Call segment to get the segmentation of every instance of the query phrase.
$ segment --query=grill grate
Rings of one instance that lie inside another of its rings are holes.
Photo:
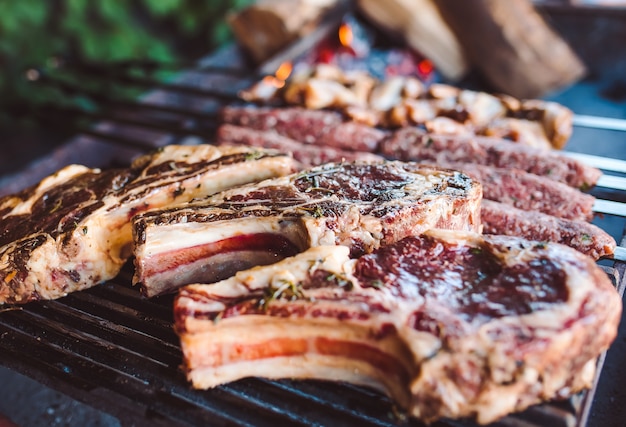
[[[125,414],[117,414],[123,422],[142,420],[142,424],[151,424],[156,421],[169,425],[227,424],[232,425],[346,425],[373,426],[422,425],[419,421],[405,418],[397,412],[387,398],[374,391],[346,384],[310,381],[247,379],[206,391],[191,390],[178,366],[182,359],[176,336],[171,327],[172,296],[147,300],[129,285],[132,272],[129,264],[118,278],[106,284],[53,301],[31,303],[19,309],[4,312],[0,318],[1,353],[0,362],[56,387],[61,383],[71,387],[80,400],[106,411],[115,412],[115,407],[122,405]],[[575,424],[584,399],[582,394],[566,401],[541,405],[502,420],[496,425],[509,426],[541,425],[570,426]],[[444,421],[434,425],[442,426],[468,426],[472,423]],[[132,401],[132,412],[126,407]]]
[[[117,278],[103,285],[54,301],[38,302],[14,309],[0,309],[0,363],[119,418],[124,425],[228,425],[249,426],[300,425],[417,426],[422,424],[397,412],[389,400],[377,392],[347,384],[309,381],[247,379],[206,391],[191,390],[178,366],[183,361],[177,338],[172,329],[172,296],[146,300],[131,285],[132,270],[129,264]],[[196,143],[200,140],[211,140],[217,109],[225,103],[236,102],[236,92],[259,75],[251,75],[236,49],[230,48],[216,54],[197,70],[182,73],[171,83],[156,82],[151,76],[129,78],[130,69],[143,65],[130,63],[108,67],[69,62],[56,74],[38,70],[37,83],[54,87],[66,97],[88,98],[93,108],[65,107],[54,103],[29,112],[36,117],[57,124],[67,125],[82,135],[71,141],[51,159],[34,165],[2,188],[3,192],[15,191],[13,185],[22,187],[75,160],[77,153],[84,157],[77,160],[90,166],[104,166],[142,151],[170,143]],[[566,400],[539,405],[505,418],[496,424],[502,426],[570,426],[586,424],[595,388]],[[130,85],[158,89],[135,101],[116,97],[107,91],[107,85]],[[622,294],[625,284],[623,278],[625,263],[604,267]],[[98,80],[104,85],[86,88],[60,76],[62,71]],[[624,191],[604,190],[600,193],[607,199],[624,201]],[[434,426],[470,426],[474,423],[443,420]],[[213,66],[225,63],[234,65],[231,70]],[[310,47],[311,39],[302,41],[305,49]],[[290,56],[299,49],[293,47],[287,50]],[[621,237],[624,221],[620,218],[619,231]]]

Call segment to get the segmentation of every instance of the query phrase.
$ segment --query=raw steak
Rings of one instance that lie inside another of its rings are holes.
[[[169,146],[155,153],[137,159],[130,168],[102,171],[72,164],[43,180],[39,184],[20,193],[0,198],[0,303],[25,303],[32,300],[58,298],[70,292],[90,287],[115,276],[131,254],[132,235],[131,218],[139,212],[188,201],[196,197],[209,195],[234,186],[290,173],[295,170],[296,162],[291,158],[274,151],[236,147],[201,146]]]
[[[394,162],[373,163],[334,163],[306,170],[299,173],[223,192],[205,200],[139,215],[134,223],[136,282],[141,283],[145,294],[151,296],[172,291],[178,286],[199,281],[210,282],[224,279],[239,270],[262,264],[268,264],[312,246],[334,244],[347,245],[354,256],[372,251],[382,244],[387,244],[434,227],[451,229],[478,230],[481,193],[480,184],[461,173],[412,163]]]
[[[593,187],[602,174],[598,169],[587,166],[554,150],[544,150],[513,143],[493,138],[473,136],[456,136],[434,135],[415,127],[406,127],[394,132],[393,136],[381,142],[380,153],[387,158],[409,161],[420,161],[443,164],[452,162],[481,164],[508,169],[519,169],[533,174],[545,176],[583,190]]]
[[[317,247],[273,265],[242,271],[230,279],[211,285],[196,284],[182,288],[175,302],[175,326],[181,340],[187,376],[195,388],[209,388],[245,377],[292,378],[339,380],[376,387],[388,393],[400,406],[428,423],[441,418],[475,417],[479,423],[487,423],[546,399],[563,398],[591,385],[597,356],[615,339],[621,312],[621,299],[604,272],[588,257],[564,245],[539,243],[508,236],[484,236],[467,232],[432,230],[420,236],[408,237],[355,260],[349,258],[348,248],[337,246]]]

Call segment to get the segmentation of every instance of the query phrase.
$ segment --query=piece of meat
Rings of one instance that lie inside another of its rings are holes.
[[[216,145],[240,145],[260,147],[275,149],[285,153],[289,153],[305,167],[316,166],[326,163],[332,162],[353,161],[382,161],[382,157],[372,153],[359,151],[351,151],[325,146],[314,144],[307,144],[299,142],[271,131],[261,131],[249,128],[227,124],[219,126],[216,135]]]
[[[562,245],[541,243],[508,236],[488,236],[456,231],[431,230],[420,236],[408,237],[355,260],[349,259],[348,249],[338,246],[320,246],[272,265],[239,272],[234,277],[212,285],[196,284],[182,288],[174,304],[175,328],[180,337],[187,377],[195,388],[206,389],[246,377],[319,379],[350,382],[375,387],[388,393],[396,403],[427,423],[442,418],[475,417],[479,423],[486,423],[544,400],[566,397],[592,384],[597,357],[615,338],[621,312],[621,299],[604,272],[589,257]]]
[[[209,198],[171,209],[149,212],[138,216],[134,222],[135,283],[141,283],[144,294],[151,296],[173,291],[179,286],[200,281],[209,282],[220,280],[251,266],[271,263],[312,246],[335,244],[348,246],[354,255],[370,252],[378,247],[433,227],[469,230],[480,230],[479,216],[481,193],[480,184],[459,172],[402,162],[380,162],[376,163],[336,163],[306,170],[296,174],[226,191]]]
[[[461,137],[429,134],[423,130],[413,127],[406,127],[394,132],[392,136],[382,141],[379,153],[388,158],[406,161],[424,161],[443,164],[452,162],[481,164],[508,169],[518,169],[531,173],[547,177],[567,184],[573,187],[585,190],[594,186],[602,173],[598,169],[584,165],[553,150],[542,150],[485,137]]]
[[[242,107],[228,106],[221,110],[221,122],[263,131],[272,131],[302,143],[314,144],[352,151],[376,152],[379,144],[388,134],[384,131],[364,124],[344,120],[343,116],[337,112],[323,110],[311,110],[296,107],[290,108]]]
[[[25,303],[33,300],[58,298],[71,292],[87,288],[114,277],[131,254],[132,235],[131,218],[139,212],[183,202],[239,185],[294,172],[296,161],[275,151],[237,147],[202,146],[168,146],[155,153],[137,159],[130,168],[102,171],[72,164],[43,180],[39,184],[20,193],[0,199],[0,303]]]
[[[504,139],[520,144],[541,149],[552,149],[551,141],[546,138],[544,126],[538,121],[531,121],[517,118],[503,117],[495,120],[477,132],[477,134],[495,138]]]
[[[491,134],[504,136],[516,142],[549,148],[562,148],[571,135],[573,112],[559,103],[540,100],[520,100],[507,95],[494,95],[438,83],[430,84],[427,88],[418,78],[403,76],[392,76],[382,81],[363,71],[345,71],[335,66],[317,64],[309,69],[299,69],[279,88],[268,83],[266,78],[256,83],[249,89],[241,91],[240,95],[245,101],[273,105],[284,104],[312,109],[331,108],[342,112],[346,117],[356,121],[389,128],[411,125],[425,126],[428,130],[434,128],[457,134]]]
[[[597,260],[603,257],[610,257],[614,252],[617,245],[613,237],[598,227],[585,221],[564,219],[538,212],[524,211],[505,204],[484,199],[481,203],[481,219],[484,234],[491,234],[517,236],[532,240],[554,242],[569,246]]]
[[[542,176],[536,175],[516,169],[509,169],[499,168],[477,164],[457,163],[445,163],[440,166],[463,171],[480,182],[483,188],[483,198],[500,202],[528,211],[536,211],[563,218],[577,220],[590,221],[593,217],[594,197],[567,185]]]

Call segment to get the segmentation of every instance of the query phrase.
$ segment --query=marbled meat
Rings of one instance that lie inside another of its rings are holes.
[[[481,185],[462,173],[412,163],[396,162],[356,163],[333,163],[305,170],[295,174],[229,190],[203,200],[167,209],[152,211],[138,216],[134,222],[136,282],[141,284],[145,295],[152,296],[171,291],[182,285],[197,282],[213,282],[230,276],[237,271],[257,265],[272,263],[313,246],[334,244],[348,246],[353,256],[372,251],[380,246],[434,227],[479,231]]]
[[[485,236],[468,232],[431,230],[419,236],[411,236],[356,259],[349,259],[349,249],[341,246],[321,246],[269,266],[241,271],[231,278],[212,285],[196,284],[182,288],[174,305],[175,327],[180,337],[187,376],[195,388],[206,389],[246,377],[318,379],[349,382],[375,387],[385,392],[412,415],[430,423],[440,418],[475,417],[479,423],[487,423],[547,399],[564,398],[592,384],[597,357],[615,338],[621,312],[621,299],[605,273],[590,258],[564,245],[534,242],[510,236]]]
[[[239,185],[288,174],[295,170],[296,162],[290,157],[271,150],[202,145],[198,146],[169,146],[157,152],[137,159],[129,169],[100,170],[77,165],[68,166],[29,189],[0,199],[0,303],[18,304],[41,299],[55,299],[74,291],[87,288],[114,277],[131,254],[132,237],[131,220],[138,212],[184,202],[194,198],[208,195]]]

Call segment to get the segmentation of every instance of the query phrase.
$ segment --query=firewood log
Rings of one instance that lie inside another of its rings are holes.
[[[260,0],[229,17],[229,23],[237,40],[251,55],[253,59],[258,63],[262,62],[278,52],[290,43],[305,35],[315,28],[321,17],[329,10],[338,3],[338,0]]]
[[[460,1],[434,0],[447,23],[456,35],[473,67],[479,70],[495,89],[519,98],[536,98],[571,84],[585,75],[585,66],[563,39],[549,27],[543,18],[534,8],[531,0],[466,0]]]
[[[358,0],[357,6],[369,20],[381,27],[404,38],[407,44],[431,60],[444,77],[452,81],[460,79],[468,70],[468,65],[464,57],[461,46],[457,40],[455,35],[446,24],[432,0]]]

